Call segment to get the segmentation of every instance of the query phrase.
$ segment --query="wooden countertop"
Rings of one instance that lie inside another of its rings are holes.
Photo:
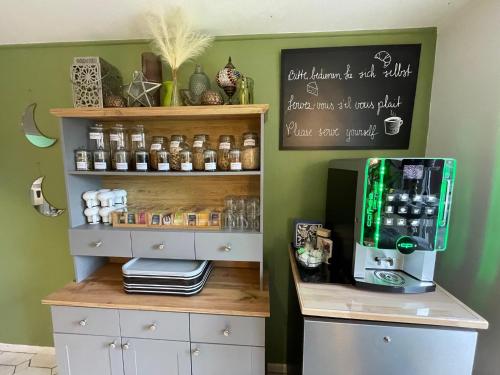
[[[187,297],[181,296],[127,294],[123,290],[121,264],[108,263],[87,279],[80,283],[72,283],[46,297],[41,303],[49,305],[107,308],[159,311],[200,313],[260,317],[269,317],[270,313],[268,288],[266,283],[263,291],[259,287],[259,270],[254,268],[234,268],[214,267],[205,287],[199,294]]]
[[[308,316],[399,323],[430,325],[476,329],[488,329],[488,322],[460,301],[438,285],[435,292],[416,294],[397,294],[376,292],[359,289],[350,285],[306,283],[301,280],[292,248],[289,253],[293,276],[302,314]]]

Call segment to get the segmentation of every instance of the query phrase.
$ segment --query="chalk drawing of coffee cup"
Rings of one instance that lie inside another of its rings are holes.
[[[403,124],[403,120],[399,117],[395,116],[387,118],[384,121],[385,130],[385,134],[390,135],[395,135],[399,133],[400,129],[400,128]]]

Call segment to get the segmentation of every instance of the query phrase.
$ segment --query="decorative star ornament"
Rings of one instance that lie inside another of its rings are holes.
[[[156,91],[160,89],[161,83],[147,81],[144,75],[141,71],[134,71],[133,76],[132,82],[126,86],[127,103],[129,107],[135,107],[140,106],[151,107],[160,104],[155,102],[154,95]]]

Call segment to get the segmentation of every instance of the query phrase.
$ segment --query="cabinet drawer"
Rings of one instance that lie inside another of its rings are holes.
[[[262,261],[263,247],[262,234],[258,233],[195,233],[195,240],[196,258],[204,260],[217,260],[250,261]]]
[[[191,341],[196,342],[230,344],[257,346],[265,346],[265,322],[264,318],[243,317],[220,315],[196,314],[190,314]]]
[[[120,310],[120,323],[122,335],[128,337],[172,340],[183,341],[189,341],[189,314],[185,313],[177,313],[131,310]]]
[[[120,336],[120,332],[119,315],[117,310],[110,309],[88,308],[57,306],[52,306],[52,313],[53,327],[55,333],[71,333],[95,335],[114,336]]]
[[[184,232],[176,232],[166,231],[162,232],[144,231],[131,231],[132,245],[132,252],[134,257],[159,258],[184,259],[195,259],[194,240],[194,233]]]
[[[132,257],[131,247],[130,232],[121,230],[97,230],[69,230],[69,237],[71,254],[76,255],[107,256],[128,257]]]

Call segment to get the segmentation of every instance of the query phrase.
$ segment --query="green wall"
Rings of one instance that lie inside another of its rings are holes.
[[[265,131],[265,262],[270,274],[272,316],[267,325],[267,353],[269,362],[284,362],[286,353],[286,320],[288,276],[287,246],[291,238],[291,223],[293,218],[323,218],[327,164],[332,158],[378,156],[423,155],[425,151],[436,36],[436,29],[423,29],[296,35],[282,35],[218,38],[213,47],[199,60],[211,77],[225,64],[229,55],[238,69],[255,79],[255,102],[271,104]],[[57,207],[66,207],[61,152],[58,146],[43,150],[34,148],[24,139],[19,126],[20,116],[25,106],[34,101],[38,103],[37,118],[40,129],[49,136],[58,136],[57,121],[47,113],[51,107],[71,107],[69,67],[74,56],[98,55],[118,66],[127,82],[133,70],[140,67],[140,53],[149,50],[148,43],[138,42],[110,42],[0,47],[0,163],[2,178],[0,183],[3,212],[0,219],[1,236],[0,249],[0,342],[40,345],[50,345],[52,341],[48,307],[39,305],[41,298],[72,279],[72,265],[68,250],[67,217],[48,219],[37,214],[29,205],[28,189],[32,180],[39,175],[46,175],[44,187],[48,199]],[[402,43],[423,43],[410,147],[407,151],[279,151],[279,73],[280,49],[293,48],[372,44],[397,44]],[[184,81],[193,70],[191,63],[181,70]]]

